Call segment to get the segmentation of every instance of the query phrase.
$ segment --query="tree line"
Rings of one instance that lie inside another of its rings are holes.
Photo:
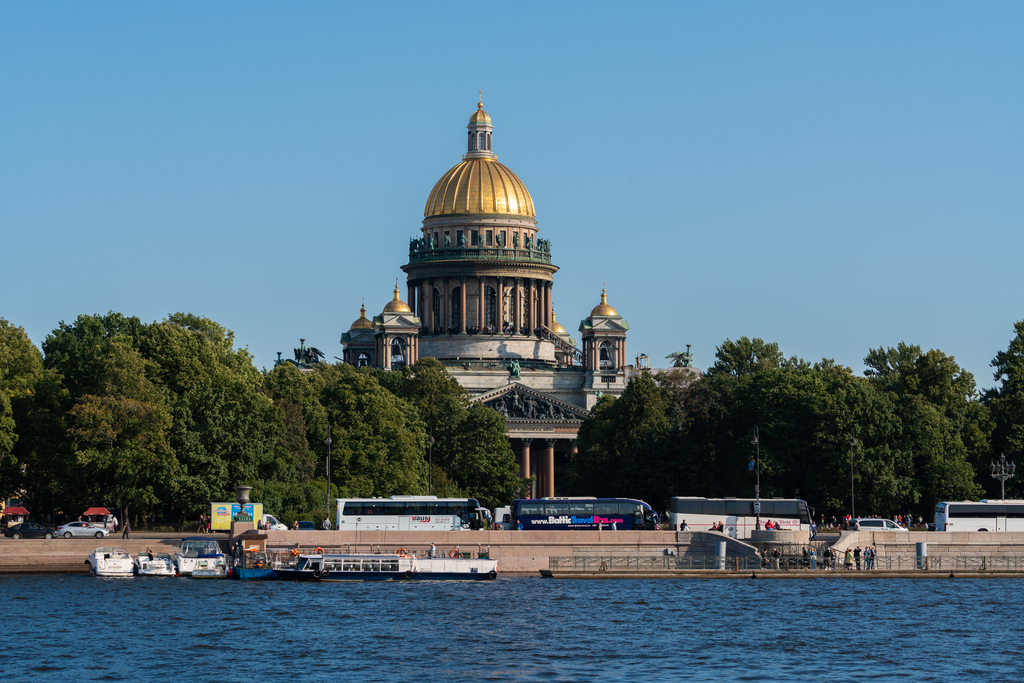
[[[76,516],[89,505],[104,505],[145,523],[180,527],[208,510],[210,501],[234,501],[234,485],[253,485],[252,498],[283,520],[321,520],[327,512],[326,441],[330,427],[330,494],[335,497],[360,497],[434,493],[439,496],[473,496],[489,507],[509,501],[522,486],[501,415],[488,408],[469,404],[468,395],[436,359],[427,359],[396,373],[322,362],[306,373],[287,363],[261,373],[247,350],[235,348],[233,333],[206,317],[180,313],[150,324],[112,311],[106,315],[81,315],[71,324],[60,323],[37,348],[22,329],[0,318],[0,496],[20,496],[33,513]]]
[[[566,495],[639,496],[665,510],[671,496],[753,497],[759,459],[761,497],[802,497],[822,515],[850,512],[852,477],[855,512],[860,516],[910,512],[931,519],[937,501],[1000,497],[1000,484],[990,476],[989,464],[1001,453],[1018,460],[1024,450],[1024,321],[1017,323],[1009,346],[991,361],[998,387],[979,393],[973,375],[960,367],[950,355],[908,344],[868,350],[863,377],[829,359],[816,363],[785,357],[776,344],[744,337],[717,346],[714,365],[702,376],[679,370],[634,378],[620,398],[602,397],[579,431],[578,454],[568,469],[564,488]],[[1018,494],[1022,487],[1016,479],[1007,482],[1007,498]],[[759,435],[759,458],[753,440],[755,425]]]

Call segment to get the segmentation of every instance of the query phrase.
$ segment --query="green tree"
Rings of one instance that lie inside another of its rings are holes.
[[[569,495],[587,495],[621,497],[639,497],[660,506],[667,502],[668,493],[663,476],[665,465],[661,442],[671,427],[667,414],[668,408],[666,393],[648,372],[631,380],[620,398],[603,397],[581,426],[577,443],[579,451],[570,466],[565,486]]]
[[[173,421],[168,433],[168,439],[182,467],[178,482],[177,509],[179,515],[194,515],[204,510],[210,501],[230,499],[235,485],[263,480],[275,470],[277,448],[283,428],[283,413],[265,392],[263,375],[253,366],[248,350],[232,348],[233,333],[206,319],[178,313],[161,322],[147,325],[138,340],[139,350],[150,365],[152,382],[167,393]]]
[[[352,366],[320,364],[317,368],[325,383],[321,401],[326,409],[332,429],[332,480],[343,497],[389,496],[396,494],[422,494],[426,492],[426,463],[423,457],[426,446],[426,431],[413,406],[383,388],[372,374],[357,371]]]
[[[912,481],[903,496],[912,512],[929,513],[940,500],[968,499],[980,496],[982,489],[976,481],[976,466],[988,452],[992,426],[987,409],[977,403],[974,375],[959,367],[954,358],[934,349],[924,353],[919,346],[901,343],[895,348],[871,349],[865,359],[866,374],[878,388],[890,396],[902,425],[900,438],[891,445],[911,461]]]
[[[750,339],[744,336],[734,342],[727,339],[720,347],[716,347],[716,361],[706,373],[709,377],[724,373],[735,376],[752,375],[766,370],[779,368],[785,360],[777,343],[767,343],[759,338]]]
[[[434,439],[432,459],[435,470],[432,477],[433,489],[438,496],[444,483],[439,473],[447,476],[456,489],[476,498],[488,508],[507,503],[524,487],[518,475],[518,467],[506,435],[507,427],[504,417],[486,406],[470,406],[468,394],[440,362],[433,358],[424,358],[399,372],[364,369],[360,372],[372,374],[389,391],[412,405]]]
[[[1000,385],[985,392],[981,402],[990,409],[993,425],[991,460],[1001,454],[1018,462],[1024,461],[1024,320],[1014,323],[1014,334],[1005,351],[999,351],[990,364],[994,369],[993,377]],[[1023,479],[1019,476],[1006,482],[1007,497],[1016,499],[1024,488]],[[982,478],[989,496],[994,498],[1001,494],[1001,487],[999,482],[983,474]],[[982,458],[974,463],[976,468],[985,471],[988,460]]]

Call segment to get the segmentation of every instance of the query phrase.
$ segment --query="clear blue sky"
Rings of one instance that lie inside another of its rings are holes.
[[[596,303],[605,280],[610,302],[629,321],[628,356],[646,351],[655,363],[691,342],[699,368],[712,364],[716,344],[745,335],[779,343],[783,353],[813,360],[828,357],[862,372],[867,349],[906,341],[954,355],[984,387],[993,385],[989,363],[1024,316],[1024,229],[1024,6],[1020,3],[258,3],[7,3],[0,4],[0,316],[24,327],[37,345],[62,320],[113,310],[153,321],[180,310],[207,316],[233,330],[263,368],[304,339],[333,357],[364,296],[373,315],[388,301],[434,181],[462,157],[467,122],[480,88],[495,125],[494,151],[524,181],[535,199],[541,236],[552,241],[557,319],[571,331]]]

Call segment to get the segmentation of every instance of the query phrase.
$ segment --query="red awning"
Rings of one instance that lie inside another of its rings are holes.
[[[107,515],[112,514],[104,507],[90,507],[82,514],[86,516],[99,515]]]
[[[3,513],[7,515],[27,515],[30,513],[26,508],[18,506],[12,506],[6,508]]]

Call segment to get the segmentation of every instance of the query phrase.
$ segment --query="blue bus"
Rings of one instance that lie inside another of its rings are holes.
[[[598,529],[637,530],[653,530],[655,526],[654,513],[650,506],[644,502],[635,499],[582,497],[578,498],[557,497],[553,498],[513,500],[511,508],[511,529],[517,529],[520,523],[523,529],[546,530],[594,530]]]

